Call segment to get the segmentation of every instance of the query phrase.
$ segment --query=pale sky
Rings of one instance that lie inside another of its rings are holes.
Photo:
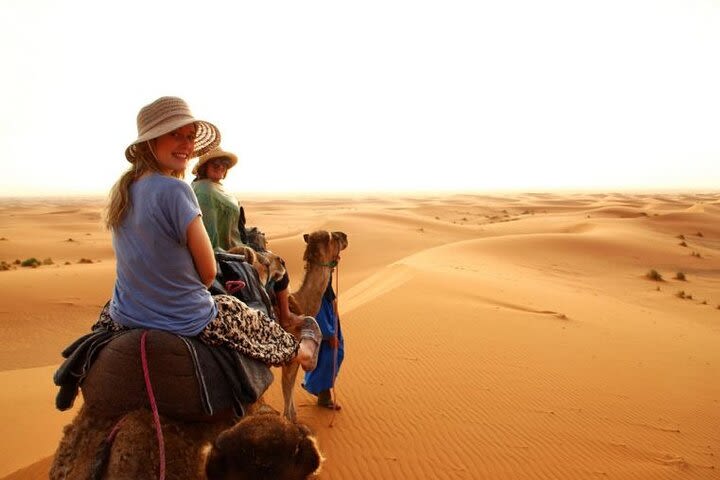
[[[473,191],[577,189],[609,190],[644,189],[718,190],[720,183],[720,0],[645,0],[339,1],[121,1],[0,0],[0,165],[0,195],[106,193],[128,164],[122,152],[136,138],[136,114],[142,106],[165,94],[184,97],[197,117],[215,123],[223,134],[223,148],[237,152],[241,162],[226,178],[227,189],[240,193],[441,190]]]

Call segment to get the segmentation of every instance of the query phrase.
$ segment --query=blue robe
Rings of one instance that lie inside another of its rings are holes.
[[[324,338],[335,336],[336,326],[338,339],[337,359],[335,359],[336,352],[326,341],[322,342],[316,367],[313,371],[305,373],[303,387],[309,392],[316,395],[333,387],[344,357],[344,341],[339,320],[334,311],[333,304],[335,294],[331,286],[332,282],[332,277],[326,291],[323,296],[320,309],[316,317]]]

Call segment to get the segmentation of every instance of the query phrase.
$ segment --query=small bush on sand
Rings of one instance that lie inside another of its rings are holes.
[[[83,264],[92,264],[93,262],[93,260],[85,258],[81,258],[78,262],[78,263]]]
[[[51,258],[47,258],[42,261],[43,266],[44,265],[53,265],[54,263],[52,259]]]
[[[663,281],[662,275],[660,273],[653,269],[651,269],[646,275],[647,278],[654,281]]]
[[[687,243],[684,241],[683,241],[679,243],[680,246],[687,247]]]
[[[5,271],[10,270],[12,269],[12,265],[4,261],[0,262],[0,271]]]
[[[700,237],[704,237],[703,236],[702,232],[698,232],[697,231],[696,236]]]
[[[41,264],[41,262],[35,258],[31,257],[22,261],[21,264],[22,267],[28,267],[35,268]]]
[[[675,279],[683,281],[686,281],[686,277],[684,273],[682,272],[677,272],[675,276]]]
[[[676,238],[683,240],[685,239],[685,236],[682,234],[678,235]]]
[[[691,254],[691,256],[698,258],[702,258],[700,253],[698,252],[693,251]]]
[[[676,295],[678,298],[685,299],[686,297],[685,291],[683,290],[676,292]]]

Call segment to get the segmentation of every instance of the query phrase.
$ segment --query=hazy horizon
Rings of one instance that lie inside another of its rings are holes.
[[[223,133],[222,147],[238,154],[241,163],[228,174],[226,189],[246,195],[351,192],[458,191],[699,191],[720,186],[720,61],[720,3],[704,0],[610,0],[601,4],[569,1],[448,2],[370,1],[355,5],[328,1],[272,3],[210,1],[202,5],[180,2],[127,2],[110,6],[82,0],[69,4],[43,0],[10,0],[0,4],[0,54],[6,69],[0,83],[1,196],[104,195],[128,165],[122,152],[136,137],[135,120],[138,109],[162,95],[184,97],[197,117],[215,123]]]

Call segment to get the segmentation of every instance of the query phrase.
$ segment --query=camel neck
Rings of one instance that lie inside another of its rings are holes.
[[[333,269],[327,267],[306,263],[306,268],[304,277],[301,285],[298,291],[294,293],[296,300],[300,303],[304,313],[310,315],[315,316],[319,310],[322,297],[327,287]]]

